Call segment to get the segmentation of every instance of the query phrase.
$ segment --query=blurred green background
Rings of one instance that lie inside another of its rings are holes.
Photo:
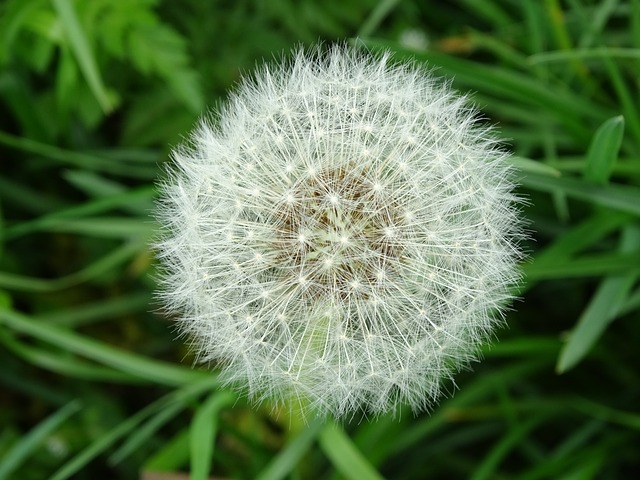
[[[169,478],[298,479],[627,479],[640,469],[640,0],[424,0],[237,0],[3,0],[0,11],[0,479],[165,479]],[[425,63],[474,100],[514,153],[531,236],[523,269],[527,278],[504,326],[472,371],[459,373],[449,395],[431,413],[354,420],[339,426],[327,421],[302,424],[267,405],[252,409],[245,400],[219,388],[216,373],[191,367],[194,360],[153,298],[155,262],[148,246],[156,227],[151,215],[155,188],[171,149],[183,140],[203,112],[220,102],[242,73],[299,45],[359,38],[373,49],[386,48]]]

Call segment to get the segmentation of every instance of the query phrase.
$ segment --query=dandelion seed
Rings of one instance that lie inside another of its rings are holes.
[[[338,45],[327,52],[299,50],[292,61],[261,68],[253,79],[245,80],[222,108],[216,125],[205,120],[194,134],[192,145],[174,151],[175,166],[165,184],[157,215],[166,229],[156,248],[165,270],[162,298],[178,314],[180,330],[192,340],[199,359],[219,365],[230,383],[241,387],[256,401],[299,402],[315,414],[341,417],[363,411],[378,415],[407,404],[416,412],[430,408],[440,395],[442,383],[476,356],[479,348],[500,320],[518,276],[520,226],[507,158],[488,128],[478,125],[466,101],[415,64],[393,64],[388,54],[374,55]],[[202,278],[207,278],[206,294],[202,293]]]

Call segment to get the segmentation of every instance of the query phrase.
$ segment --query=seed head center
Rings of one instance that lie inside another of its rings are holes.
[[[379,294],[387,277],[381,271],[391,272],[403,260],[403,250],[401,238],[405,217],[399,201],[393,197],[393,192],[384,188],[378,178],[370,178],[366,172],[352,168],[343,167],[323,170],[317,170],[293,183],[282,202],[274,208],[275,216],[271,219],[276,225],[276,234],[272,245],[277,262],[274,269],[278,276],[295,278],[301,286],[300,277],[305,279],[304,285],[309,295],[327,295],[340,298],[347,296],[366,298]],[[289,201],[293,197],[297,202]]]

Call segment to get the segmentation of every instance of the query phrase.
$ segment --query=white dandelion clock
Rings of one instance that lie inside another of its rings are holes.
[[[252,399],[299,403],[318,414],[348,415],[359,411],[380,414],[407,403],[414,411],[429,409],[440,393],[442,382],[474,358],[500,318],[518,274],[520,224],[506,156],[489,130],[478,124],[475,112],[461,98],[416,64],[394,65],[387,54],[375,55],[341,46],[324,53],[299,51],[292,61],[261,68],[254,78],[243,81],[213,121],[203,121],[192,137],[192,145],[174,151],[175,164],[164,186],[158,214],[165,230],[157,249],[165,271],[162,298],[179,316],[179,330],[190,337],[200,360],[220,365],[229,382],[244,387]]]

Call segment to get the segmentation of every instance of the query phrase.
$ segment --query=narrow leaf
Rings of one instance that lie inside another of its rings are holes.
[[[68,218],[51,217],[44,221],[33,225],[44,231],[69,233],[104,238],[118,238],[122,239],[137,238],[149,238],[157,228],[154,223],[137,218],[121,217],[111,217],[81,218],[74,219]]]
[[[561,351],[556,369],[561,374],[572,368],[580,362],[603,333],[609,323],[614,320],[625,304],[629,294],[638,277],[638,272],[632,272],[622,276],[614,276],[607,278],[601,282],[591,301],[581,316],[567,343]],[[640,229],[632,224],[623,230],[620,251],[622,253],[638,252],[640,248]]]
[[[65,356],[54,350],[30,346],[17,340],[9,333],[4,331],[0,331],[0,341],[10,350],[30,363],[46,370],[58,373],[67,377],[74,378],[84,379],[92,381],[103,381],[123,383],[136,383],[134,384],[147,383],[144,379],[126,374],[120,371],[89,363],[74,356]]]
[[[633,253],[604,253],[602,254],[594,254],[574,259],[568,259],[561,263],[555,264],[540,263],[526,264],[522,266],[527,281],[544,279],[565,278],[585,277],[636,272],[640,272],[640,255]]]
[[[640,415],[635,411],[627,411],[615,409],[605,405],[581,397],[577,397],[572,403],[572,406],[581,411],[588,416],[624,426],[624,427],[640,431]]]
[[[637,94],[637,88],[632,82],[627,82],[625,73],[620,69],[620,62],[614,62],[611,58],[604,56],[603,62],[609,75],[609,81],[613,88],[613,90],[616,94],[618,102],[616,102],[622,110],[629,130],[635,138],[636,142],[640,141],[640,116],[638,111]],[[631,149],[627,148],[627,153],[633,155],[637,155],[637,149],[632,147]]]
[[[141,187],[126,192],[96,199],[79,205],[66,208],[59,208],[58,210],[30,221],[23,222],[7,229],[6,234],[7,238],[11,239],[37,231],[45,231],[55,225],[64,225],[66,219],[70,219],[96,215],[104,212],[121,209],[147,214],[151,207],[151,202],[154,193],[153,189],[146,187]],[[151,221],[137,220],[141,224],[146,223],[150,229]]]
[[[212,466],[215,439],[217,432],[219,414],[222,409],[232,404],[235,400],[235,395],[228,391],[223,391],[211,395],[200,407],[197,411],[192,421],[190,434],[191,458],[191,480],[207,480]]]
[[[468,385],[454,396],[446,401],[431,415],[420,418],[405,426],[401,435],[392,442],[388,442],[388,450],[387,455],[397,455],[409,448],[426,441],[427,437],[432,436],[441,429],[450,424],[451,420],[456,417],[457,413],[472,405],[477,405],[495,395],[495,384],[525,378],[529,375],[548,368],[549,361],[552,357],[545,355],[530,355],[522,357],[525,359],[517,362],[512,361],[504,368],[481,375],[478,380]]]
[[[184,402],[193,400],[205,391],[215,387],[215,378],[204,378],[199,381],[188,384],[181,389],[175,390],[149,405],[117,425],[112,429],[102,434],[70,460],[51,476],[50,480],[65,480],[70,479],[88,463],[106,450],[119,440],[128,435],[137,428],[142,421],[157,412],[176,402]]]
[[[519,424],[497,441],[484,458],[480,464],[475,467],[471,480],[488,480],[496,477],[499,472],[496,471],[499,465],[511,451],[517,447],[528,434],[542,423],[548,417],[548,413],[543,413],[518,423]]]
[[[574,178],[562,177],[558,178],[540,175],[536,173],[526,173],[519,180],[523,186],[537,190],[552,193],[559,190],[571,197],[607,207],[640,215],[640,188],[628,185],[596,185]]]
[[[366,459],[343,430],[342,428],[333,423],[328,423],[320,432],[319,438],[320,446],[338,472],[347,479],[354,480],[382,480],[383,478],[376,470]]]
[[[104,158],[95,154],[62,149],[52,145],[33,140],[30,138],[15,136],[0,130],[0,144],[19,150],[48,158],[65,165],[72,165],[87,170],[96,170],[130,178],[140,178],[148,180],[156,177],[158,170],[155,165],[135,164],[128,162],[114,161],[113,158]]]
[[[258,476],[255,480],[278,480],[283,479],[292,472],[304,454],[308,451],[319,432],[320,428],[323,424],[323,420],[317,419],[303,430],[300,434],[288,441],[285,447],[281,450]]]
[[[612,47],[597,47],[591,48],[565,50],[558,50],[542,52],[532,55],[528,58],[529,63],[533,65],[542,63],[553,62],[565,62],[572,59],[596,59],[611,58],[634,59],[640,59],[640,49]]]
[[[95,198],[106,197],[122,193],[126,191],[126,187],[122,184],[106,178],[94,172],[79,169],[77,170],[70,170],[63,172],[62,177],[71,184],[88,195]]]
[[[109,98],[98,69],[94,54],[89,47],[90,43],[82,29],[80,22],[70,0],[51,0],[54,6],[64,27],[69,45],[77,60],[80,68],[84,75],[94,95],[105,113],[110,112],[114,106]]]
[[[0,480],[15,478],[10,476],[30,455],[35,453],[35,451],[47,437],[51,434],[72,415],[80,409],[80,403],[77,401],[72,401],[47,418],[36,426],[15,445],[0,458]]]
[[[182,466],[187,464],[189,457],[189,428],[187,427],[181,430],[170,440],[164,443],[160,449],[146,462],[142,469],[143,473],[158,472],[170,472],[178,470]]]
[[[594,183],[605,185],[608,183],[615,162],[616,162],[621,144],[624,130],[624,118],[621,116],[617,116],[608,120],[601,125],[596,132],[588,151],[586,167],[584,174],[585,178]]]
[[[515,166],[521,172],[537,173],[542,175],[546,175],[550,176],[557,177],[561,176],[561,172],[555,168],[548,165],[539,161],[534,160],[521,157],[514,157],[509,160],[511,164]]]
[[[129,260],[143,249],[143,242],[137,241],[132,241],[126,243],[105,255],[84,268],[66,276],[53,279],[45,279],[29,277],[16,274],[0,272],[0,287],[4,287],[11,290],[37,292],[50,292],[67,288],[98,277]]]
[[[176,386],[188,384],[212,376],[212,374],[197,371],[137,355],[108,345],[64,328],[53,326],[43,322],[35,321],[17,312],[0,308],[0,324],[3,324],[16,331],[24,333],[54,345],[65,350],[71,351],[118,370],[165,385]]]
[[[581,223],[560,235],[551,243],[538,253],[536,255],[534,262],[537,264],[554,264],[563,261],[584,250],[595,245],[610,233],[619,229],[633,218],[631,215],[619,212],[600,211],[595,213]]]
[[[383,0],[378,2],[366,20],[362,23],[357,36],[361,38],[371,36],[376,30],[390,12],[396,7],[400,0]]]
[[[175,401],[167,404],[164,408],[160,409],[147,421],[139,426],[135,431],[128,435],[125,442],[110,456],[108,460],[111,465],[118,465],[128,457],[133,454],[150,441],[153,441],[153,436],[159,429],[178,415],[182,411],[187,408],[190,399],[184,398],[179,401]]]

